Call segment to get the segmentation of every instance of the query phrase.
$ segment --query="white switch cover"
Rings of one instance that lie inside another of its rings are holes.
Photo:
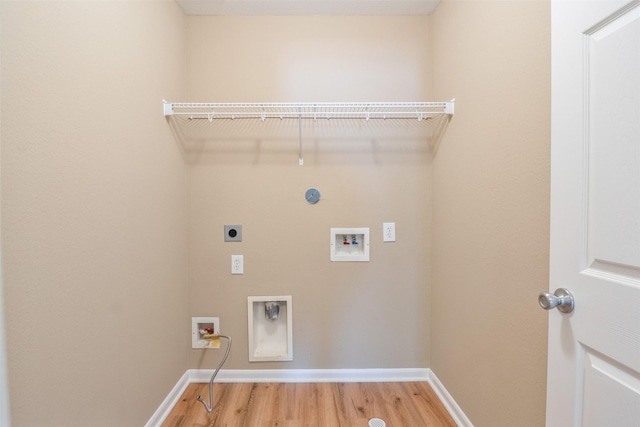
[[[395,223],[383,223],[383,241],[386,242],[394,242],[396,241],[395,230]]]
[[[244,267],[243,256],[244,255],[231,255],[231,274],[243,274]]]

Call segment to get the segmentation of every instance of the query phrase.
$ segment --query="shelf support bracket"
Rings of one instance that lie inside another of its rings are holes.
[[[454,108],[455,98],[445,103],[444,113],[449,115],[453,115],[454,113]]]
[[[302,118],[301,111],[300,107],[298,107],[298,111],[299,131],[299,165],[303,167],[304,161],[302,155]]]
[[[173,104],[163,100],[163,110],[164,116],[169,116],[173,115]]]

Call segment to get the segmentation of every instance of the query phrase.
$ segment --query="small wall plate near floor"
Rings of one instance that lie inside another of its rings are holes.
[[[192,317],[192,348],[196,349],[200,349],[208,347],[209,342],[203,338],[203,334],[201,331],[206,328],[212,328],[212,334],[219,334],[220,332],[219,328],[220,324],[219,317]]]

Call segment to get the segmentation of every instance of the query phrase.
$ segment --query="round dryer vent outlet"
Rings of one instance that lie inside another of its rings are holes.
[[[381,419],[377,418],[373,418],[369,420],[369,427],[385,427],[386,425],[386,423]]]

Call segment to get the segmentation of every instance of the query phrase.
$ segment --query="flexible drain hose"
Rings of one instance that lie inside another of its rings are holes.
[[[219,337],[228,339],[227,347],[224,355],[220,363],[215,370],[210,379],[209,386],[209,404],[206,403],[203,398],[199,395],[197,399],[199,401],[203,404],[208,413],[212,412],[214,404],[213,401],[213,383],[216,376],[228,357],[232,342],[232,340],[229,336],[223,335],[219,335]]]

